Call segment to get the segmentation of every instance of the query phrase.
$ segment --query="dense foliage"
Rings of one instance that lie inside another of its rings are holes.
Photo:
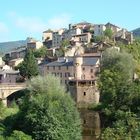
[[[102,66],[101,69],[100,79],[101,83],[100,82],[101,94],[101,99],[102,103],[108,106],[109,105],[113,106],[111,107],[116,107],[115,104],[118,106],[119,98],[121,91],[123,91],[123,87],[126,88],[124,87],[128,85],[131,83],[133,76],[133,61],[132,56],[126,53],[122,52],[118,52],[117,50],[113,49],[108,49],[103,53],[103,57],[101,65]]]
[[[29,49],[28,49],[26,54],[24,58],[24,61],[17,66],[16,69],[19,69],[21,76],[22,76],[27,79],[29,79],[34,76],[37,76],[39,73],[38,66],[32,51]]]
[[[111,31],[111,28],[106,28],[104,32],[104,36],[109,37],[107,38],[111,39],[113,35],[112,29]]]
[[[133,75],[135,70],[135,61],[133,61],[133,56],[125,52],[120,52],[110,49],[105,51],[102,58],[101,69],[100,80],[101,100],[101,110],[105,117],[106,115],[106,124],[104,124],[105,129],[101,135],[101,139],[105,140],[112,139],[116,140],[119,139],[137,139],[140,135],[139,131],[140,127],[139,121],[140,109],[140,84],[139,80],[137,80],[133,79]]]
[[[114,121],[112,128],[108,127],[105,130],[102,134],[101,136],[101,140],[139,140],[140,136],[140,123],[137,118],[136,115],[130,112],[119,112],[116,114],[120,114],[116,116],[119,118],[115,123]]]
[[[135,67],[136,65],[135,73],[139,75],[137,76],[140,76],[140,39],[138,38],[136,38],[133,44],[126,45],[121,43],[118,44],[118,47],[119,45],[121,49],[124,50],[129,53],[133,56]]]
[[[17,113],[19,109],[18,110],[18,106],[10,107],[8,108],[3,105],[1,101],[0,103],[0,140],[32,140],[31,136],[28,135],[20,131],[15,130],[10,132],[9,130],[10,126],[7,126],[6,122],[5,124],[5,120],[9,117],[13,116],[15,116],[13,115]],[[13,122],[9,122],[10,124]]]
[[[46,56],[47,52],[47,48],[45,47],[41,47],[41,48],[34,51],[33,52],[33,53],[36,59],[37,58],[44,58]]]
[[[60,84],[60,80],[56,78],[49,75],[49,76],[45,77],[41,77],[39,76],[35,78],[31,79],[31,81],[28,85],[29,93],[23,101],[20,106],[20,110],[17,114],[10,117],[5,120],[5,123],[9,126],[10,126],[9,130],[11,131],[14,130],[18,130],[22,131],[27,134],[32,136],[34,139],[39,140],[70,140],[72,139],[77,140],[81,140],[81,121],[79,117],[79,114],[76,108],[74,101],[73,101],[68,93],[66,93],[65,88]]]

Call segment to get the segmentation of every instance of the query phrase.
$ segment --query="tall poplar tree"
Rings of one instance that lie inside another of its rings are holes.
[[[38,66],[34,56],[31,50],[29,49],[28,49],[26,54],[24,58],[24,60],[18,67],[20,71],[20,74],[25,78],[29,79],[34,76],[37,76],[39,73]]]

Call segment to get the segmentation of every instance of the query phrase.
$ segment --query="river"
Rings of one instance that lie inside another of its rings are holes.
[[[91,110],[80,110],[80,114],[82,121],[82,130],[83,128],[82,135],[82,140],[97,140],[97,138],[100,134],[101,133],[101,129],[100,125],[101,125],[99,113]]]

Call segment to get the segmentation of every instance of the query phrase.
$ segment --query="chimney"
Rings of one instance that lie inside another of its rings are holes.
[[[69,26],[69,30],[71,30],[72,25],[70,23]]]

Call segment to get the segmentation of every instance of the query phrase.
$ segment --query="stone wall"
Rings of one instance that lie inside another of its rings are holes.
[[[98,104],[99,102],[99,92],[95,85],[86,85],[82,86],[81,84],[81,86],[77,85],[69,85],[69,90],[71,94],[71,95],[76,102],[79,108],[80,107],[85,107],[91,104]]]

